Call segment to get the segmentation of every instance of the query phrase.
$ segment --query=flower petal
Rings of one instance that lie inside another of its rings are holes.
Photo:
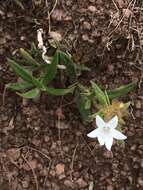
[[[127,137],[123,134],[117,130],[116,129],[112,129],[111,132],[112,137],[118,140],[125,140]]]
[[[99,143],[101,146],[104,145],[105,141],[104,143],[104,138],[103,134],[99,134],[97,138],[98,138]]]
[[[105,141],[105,145],[108,150],[111,151],[111,149],[113,142],[113,137],[109,136],[106,136]]]
[[[118,124],[118,116],[113,117],[108,123],[107,121],[107,125],[111,128],[116,128]]]
[[[101,131],[101,130],[102,129],[98,128],[94,130],[88,134],[86,135],[91,138],[96,138],[98,136]]]
[[[96,125],[99,127],[103,127],[101,128],[105,127],[105,123],[106,124],[102,118],[98,115],[96,117]]]

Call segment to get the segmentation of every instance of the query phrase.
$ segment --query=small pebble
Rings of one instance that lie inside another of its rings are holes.
[[[97,9],[93,6],[89,6],[88,9],[89,11],[94,13],[96,10]]]
[[[87,30],[90,30],[91,28],[90,22],[89,24],[87,21],[84,21],[83,24],[83,28]]]
[[[22,184],[23,188],[27,189],[29,186],[29,182],[25,180],[21,182],[23,183]]]

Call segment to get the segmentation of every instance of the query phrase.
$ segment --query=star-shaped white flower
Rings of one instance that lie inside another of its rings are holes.
[[[98,128],[94,130],[88,134],[86,135],[91,138],[96,138],[96,136],[98,140],[100,144],[100,145],[104,145],[104,143],[106,147],[110,152],[113,142],[113,138],[117,139],[118,140],[125,140],[127,137],[117,130],[115,128],[117,127],[118,123],[118,118],[117,116],[113,117],[110,121],[106,122],[98,115],[96,117],[96,124]]]

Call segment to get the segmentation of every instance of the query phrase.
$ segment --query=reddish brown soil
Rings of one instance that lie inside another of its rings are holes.
[[[133,1],[128,5],[128,0],[118,0],[114,1],[104,0],[61,0],[54,10],[51,16],[51,30],[60,32],[65,40],[63,43],[68,44],[69,51],[73,54],[74,58],[79,64],[83,63],[92,69],[91,73],[85,71],[80,78],[80,81],[88,85],[90,79],[95,79],[98,84],[108,88],[113,88],[134,81],[138,81],[138,88],[123,100],[128,101],[132,101],[132,108],[123,130],[128,137],[125,144],[113,144],[112,153],[106,151],[105,147],[100,147],[97,141],[92,141],[86,137],[87,132],[91,131],[94,127],[93,125],[84,126],[81,121],[78,111],[71,97],[53,97],[43,94],[39,102],[37,103],[31,101],[25,107],[22,103],[22,100],[14,92],[7,91],[5,97],[5,104],[2,106],[2,98],[5,84],[15,80],[15,76],[6,65],[6,58],[16,54],[20,47],[29,47],[31,42],[36,40],[36,30],[41,26],[47,34],[48,32],[48,11],[52,9],[53,3],[48,3],[47,8],[45,5],[46,0],[39,5],[35,6],[33,0],[24,0],[24,4],[25,10],[21,10],[13,1],[7,0],[1,0],[0,6],[0,105],[0,190],[22,190],[26,189],[31,190],[79,190],[139,190],[143,189],[143,122],[143,64],[143,56],[142,52],[143,44],[142,34],[143,28],[143,4],[141,0]],[[61,110],[64,117],[62,119],[58,119],[57,111]]]

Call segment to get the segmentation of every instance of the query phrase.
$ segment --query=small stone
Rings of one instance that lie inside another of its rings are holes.
[[[125,4],[124,1],[125,0],[117,0],[119,7],[119,8],[123,8]]]
[[[51,139],[50,138],[49,136],[44,136],[44,141],[47,142]]]
[[[89,0],[89,2],[94,3],[95,3],[96,0]]]
[[[110,64],[108,66],[108,70],[111,74],[114,70],[114,65]]]
[[[84,41],[88,41],[89,39],[89,38],[87,34],[84,34],[83,33],[82,38]]]
[[[55,190],[60,190],[60,188],[56,183],[52,183],[52,189]]]
[[[0,15],[3,16],[6,14],[1,10],[0,11]]]
[[[91,28],[90,22],[89,24],[87,21],[84,21],[83,24],[83,28],[87,30],[90,30]]]
[[[82,179],[84,178],[80,178],[75,182],[78,184],[79,188],[83,188],[87,186],[87,182]]]
[[[143,159],[141,159],[141,166],[143,169]]]
[[[58,179],[59,177],[59,181],[60,180],[64,179],[66,177],[65,174],[60,174],[62,175],[59,175]]]
[[[110,151],[105,151],[103,155],[104,155],[105,158],[112,158],[113,156],[112,152]]]
[[[136,117],[139,118],[142,116],[139,114],[141,114],[139,110],[137,110],[135,114]]]
[[[60,33],[56,31],[51,31],[49,34],[49,36],[55,40],[55,41],[60,42],[62,39],[62,37]]]
[[[49,174],[49,172],[47,168],[44,168],[44,169],[40,171],[40,175],[43,176],[48,176]]]
[[[53,175],[53,178],[56,174],[54,170],[50,170],[50,172],[49,172],[52,177]]]
[[[132,151],[136,150],[137,147],[135,143],[134,145],[131,146],[131,150],[134,150]]]
[[[136,107],[137,109],[141,109],[142,107],[141,101],[138,100],[136,103]]]
[[[122,9],[124,17],[129,18],[131,14],[132,15],[133,14],[131,10],[127,9],[123,9],[123,11]]]
[[[66,3],[67,6],[69,6],[73,3],[72,2],[71,0],[67,0]]]
[[[12,149],[8,149],[7,154],[7,155],[15,161],[16,160],[20,157],[20,149],[14,148],[10,148]]]
[[[26,189],[29,187],[29,181],[24,180],[23,182],[22,180],[22,187]]]
[[[69,180],[65,180],[64,183],[64,185],[73,189],[77,188],[76,187],[76,186],[73,182]]]
[[[57,164],[56,167],[56,174],[59,175],[63,174],[65,170],[65,165],[60,163],[61,164]]]
[[[6,43],[6,39],[3,37],[4,38],[0,38],[0,45],[2,45]]]
[[[96,8],[95,7],[91,5],[91,6],[88,7],[88,10],[91,12],[95,12],[96,10]]]
[[[64,152],[68,152],[69,150],[69,146],[63,146],[63,150]]]
[[[138,183],[142,188],[143,186],[143,180],[140,176],[138,179]]]
[[[26,37],[25,36],[21,36],[20,39],[22,41],[26,40]]]
[[[55,9],[52,14],[51,17],[52,19],[58,21],[62,21],[65,16],[65,14],[62,9]]]
[[[14,16],[12,12],[8,12],[7,15],[8,18],[10,18]]]
[[[69,128],[69,124],[68,124],[64,121],[60,121],[60,125],[58,121],[57,120],[56,125],[56,126],[59,130],[60,129],[64,130],[62,129],[68,129]]]
[[[34,160],[28,161],[28,163],[23,164],[22,168],[26,170],[27,171],[33,170],[37,168],[37,160],[33,159]]]
[[[107,185],[107,190],[113,190],[113,186],[109,185],[108,187]]]

